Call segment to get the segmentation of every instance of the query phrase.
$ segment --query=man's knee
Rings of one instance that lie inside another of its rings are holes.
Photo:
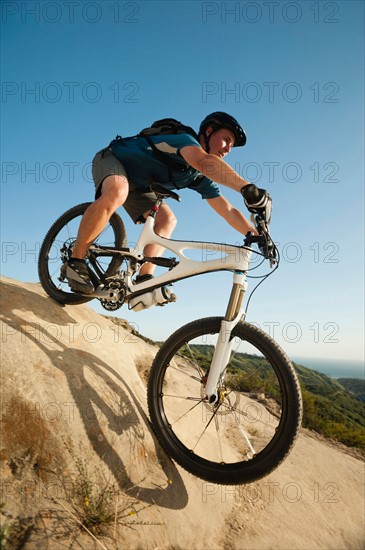
[[[129,190],[129,186],[128,181],[124,176],[108,176],[104,181],[102,185],[102,189],[100,199],[106,206],[115,210],[119,207],[123,205],[127,198]]]
[[[177,219],[175,215],[171,209],[166,205],[163,208],[162,206],[156,221],[159,225],[163,227],[167,227],[171,229],[172,230],[174,230],[177,224]]]

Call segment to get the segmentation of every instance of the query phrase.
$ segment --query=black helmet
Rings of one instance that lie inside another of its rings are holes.
[[[246,136],[245,132],[236,119],[230,115],[224,112],[215,112],[210,114],[201,122],[199,130],[199,134],[203,134],[205,137],[205,132],[208,127],[212,127],[214,131],[223,128],[227,128],[231,130],[234,134],[236,139],[235,140],[234,147],[244,146],[246,142]]]

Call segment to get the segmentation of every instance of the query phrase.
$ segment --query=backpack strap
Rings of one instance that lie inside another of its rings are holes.
[[[150,136],[144,135],[139,137],[144,137],[150,146],[156,158],[167,166],[169,170],[169,176],[170,174],[170,170],[174,170],[183,173],[188,171],[190,167],[187,163],[183,164],[172,158],[168,154],[163,152],[159,150],[153,142]]]
[[[138,135],[138,137],[142,137],[146,139],[155,157],[161,162],[167,166],[170,181],[174,182],[172,171],[176,171],[180,173],[185,173],[191,168],[185,161],[181,162],[174,159],[167,153],[160,151],[156,146],[151,138],[151,136],[171,134],[178,134],[185,133],[193,136],[198,142],[199,138],[195,131],[190,127],[183,124],[179,121],[173,118],[165,118],[154,122],[151,126],[142,130]]]

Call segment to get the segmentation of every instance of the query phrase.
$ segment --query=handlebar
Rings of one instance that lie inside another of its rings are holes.
[[[252,216],[254,224],[259,234],[260,235],[254,235],[253,232],[249,232],[245,235],[244,246],[251,247],[252,244],[256,243],[258,246],[261,253],[264,257],[270,261],[270,267],[271,267],[278,262],[277,251],[276,246],[272,240],[269,231],[269,226],[261,215],[257,214],[258,215]]]

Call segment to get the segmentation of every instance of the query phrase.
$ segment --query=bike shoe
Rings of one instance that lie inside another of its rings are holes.
[[[62,276],[67,279],[69,285],[72,291],[81,293],[86,294],[92,294],[94,291],[94,287],[90,279],[87,265],[85,260],[71,258],[62,266],[61,271]]]
[[[134,282],[137,284],[140,283],[145,282],[153,278],[154,276],[151,274],[145,274],[143,275],[137,275]]]

